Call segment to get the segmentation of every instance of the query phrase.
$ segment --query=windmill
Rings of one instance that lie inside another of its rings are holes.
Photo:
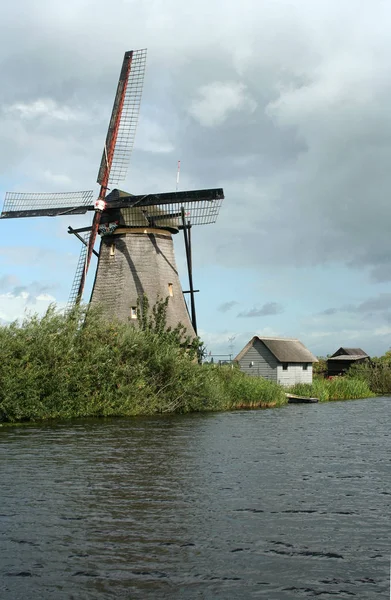
[[[68,308],[81,300],[92,255],[97,255],[98,261],[90,304],[101,304],[104,314],[137,324],[137,302],[145,294],[151,302],[168,297],[167,325],[175,327],[180,321],[190,333],[197,330],[194,294],[199,290],[194,290],[192,275],[191,240],[191,227],[215,222],[224,196],[222,189],[211,189],[153,194],[133,195],[112,187],[125,179],[135,135],[141,99],[146,60],[146,49],[125,52],[97,179],[100,189],[98,199],[93,203],[93,191],[62,193],[7,193],[0,218],[47,217],[84,214],[89,211],[93,212],[92,226],[75,229],[68,226],[68,232],[75,235],[83,244],[68,303]],[[189,280],[189,290],[182,292],[175,260],[172,235],[183,229]],[[183,294],[190,294],[191,316],[188,311]],[[99,253],[94,248],[98,233],[101,237]]]

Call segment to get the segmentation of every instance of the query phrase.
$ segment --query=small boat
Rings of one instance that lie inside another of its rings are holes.
[[[299,396],[297,395],[286,393],[286,396],[288,400],[288,403],[296,404],[299,403],[316,403],[320,402],[318,398],[310,397]]]

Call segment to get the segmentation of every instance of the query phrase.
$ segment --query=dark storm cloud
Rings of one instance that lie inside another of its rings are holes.
[[[236,305],[239,303],[236,301],[228,301],[219,305],[217,309],[220,312],[225,313],[227,312]]]
[[[63,4],[23,1],[16,4],[3,3],[0,14],[4,32],[0,41],[2,93],[0,112],[0,162],[3,172],[19,186],[44,190],[89,188],[94,185],[123,52],[129,47],[150,47],[141,116],[128,186],[138,192],[173,189],[176,159],[183,159],[182,188],[224,186],[226,197],[217,224],[203,233],[203,242],[196,260],[233,267],[271,265],[298,266],[338,264],[369,268],[375,281],[389,281],[391,270],[391,239],[389,235],[389,190],[391,186],[391,117],[388,109],[391,86],[389,75],[390,42],[388,28],[390,9],[385,2],[353,12],[349,0],[290,3],[280,0],[265,3],[241,2],[182,4],[179,0],[113,1],[110,5],[100,0],[93,5],[83,0],[71,0]],[[213,36],[207,25],[213,22]]]
[[[240,312],[237,316],[243,318],[247,318],[260,317],[280,314],[285,311],[282,306],[275,302],[267,302],[262,307],[258,308],[255,307],[249,310]]]

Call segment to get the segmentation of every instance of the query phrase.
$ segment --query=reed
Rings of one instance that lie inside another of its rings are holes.
[[[358,379],[343,377],[337,377],[330,380],[321,378],[315,378],[312,384],[298,384],[288,389],[291,393],[299,395],[318,398],[321,402],[337,400],[341,400],[365,398],[373,397],[375,394],[371,391],[366,382]]]
[[[237,366],[226,365],[221,367],[216,367],[218,375],[223,386],[226,400],[223,404],[223,409],[249,408],[275,406],[279,406],[287,402],[283,388],[275,383],[262,378],[252,377],[240,371]]]

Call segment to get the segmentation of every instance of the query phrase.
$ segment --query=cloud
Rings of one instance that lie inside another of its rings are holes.
[[[236,348],[240,347],[241,343],[243,346],[245,343],[246,334],[240,334],[230,331],[217,332],[213,331],[200,330],[198,333],[206,348],[208,353],[225,355],[228,357],[231,352],[232,347],[234,350],[234,355],[236,352]],[[229,340],[234,339],[234,344]]]
[[[56,300],[54,296],[47,294],[41,294],[34,296],[27,292],[23,291],[16,294],[10,293],[0,294],[0,323],[5,324],[21,319],[25,316],[32,313],[40,315],[43,315],[51,304],[56,303]],[[66,304],[57,304],[59,310],[64,308]]]
[[[220,312],[225,313],[227,312],[236,305],[238,304],[238,302],[233,300],[234,301],[228,301],[221,304],[217,307],[217,310]]]
[[[374,334],[374,335],[379,336],[390,336],[391,332],[391,327],[387,326],[383,326],[375,329]]]
[[[26,119],[30,119],[45,118],[68,122],[73,121],[85,120],[88,115],[64,105],[62,106],[51,98],[40,98],[29,103],[17,102],[4,108],[5,113],[16,113],[17,118]]]
[[[49,283],[41,281],[33,281],[27,284],[22,284],[19,278],[12,274],[0,277],[0,291],[2,300],[7,299],[7,303],[10,298],[18,299],[22,299],[25,306],[35,304],[40,301],[55,302],[55,297],[47,292],[53,292],[58,287],[56,283]]]
[[[164,154],[173,152],[174,146],[170,139],[172,135],[172,130],[170,130],[170,124],[162,119],[161,124],[156,120],[141,115],[138,134],[136,139],[137,149],[141,150],[145,152],[150,152],[156,154]]]
[[[357,306],[352,308],[352,310],[357,312],[364,313],[375,311],[391,310],[391,293],[381,293],[376,297],[370,298],[364,301]]]
[[[363,3],[359,11],[352,11],[352,0],[304,0],[294,3],[281,0],[226,2],[221,20],[221,2],[201,1],[184,5],[175,0],[94,2],[93,35],[85,35],[91,25],[91,4],[85,0],[71,0],[64,4],[23,0],[0,7],[3,33],[0,40],[2,95],[0,114],[0,156],[1,186],[22,191],[57,191],[60,185],[72,189],[90,189],[95,182],[126,41],[130,39],[133,47],[149,47],[140,118],[129,177],[120,187],[138,193],[175,190],[176,160],[182,159],[181,190],[223,186],[226,195],[216,225],[194,232],[194,266],[215,265],[230,278],[234,269],[252,271],[254,281],[271,268],[282,288],[286,276],[294,278],[297,269],[328,267],[330,279],[334,266],[361,274],[379,287],[391,281],[391,238],[389,234],[391,171],[391,132],[389,60],[391,45],[389,27],[391,8],[387,2]],[[365,316],[365,309],[384,319],[388,310],[355,304],[356,312],[347,312],[348,294],[338,301],[332,284],[321,292],[326,307],[327,327],[337,332],[343,330],[343,320]],[[44,259],[27,237],[20,237],[32,253],[0,250],[2,266],[37,263]],[[46,245],[56,248],[58,224],[45,228]],[[20,224],[0,222],[2,235],[17,235]],[[302,287],[307,299],[313,298],[314,311],[319,310],[319,290]],[[287,297],[284,316],[296,323],[298,312]],[[63,279],[60,257],[52,262],[54,278]],[[105,46],[99,42],[115,26],[116,33]]]
[[[49,170],[45,170],[43,173],[43,178],[50,182],[50,183],[54,183],[56,185],[67,187],[71,188],[72,184],[72,181],[70,177],[64,174],[57,174],[53,173]]]
[[[388,257],[386,257],[386,264],[381,264],[377,266],[372,268],[370,274],[372,282],[378,283],[391,282],[391,262],[387,263]]]
[[[324,310],[317,314],[327,316],[335,315],[338,311],[338,309],[334,308],[329,308]]]
[[[255,307],[249,310],[238,313],[238,317],[248,318],[268,316],[280,314],[285,311],[282,306],[275,302],[269,302],[264,304],[260,309]]]
[[[240,111],[251,113],[255,111],[257,105],[255,101],[249,94],[246,85],[240,82],[220,82],[216,81],[201,87],[197,94],[198,98],[193,101],[189,108],[189,114],[195,118],[203,127],[213,127],[222,125],[233,112]]]
[[[16,285],[20,284],[20,280],[14,275],[8,275],[8,274],[0,277],[0,292],[4,292],[14,288]]]
[[[329,308],[317,313],[320,316],[332,316],[340,313],[369,314],[376,312],[391,311],[391,293],[382,292],[378,295],[367,299],[357,304],[351,304],[345,305],[339,308]]]

